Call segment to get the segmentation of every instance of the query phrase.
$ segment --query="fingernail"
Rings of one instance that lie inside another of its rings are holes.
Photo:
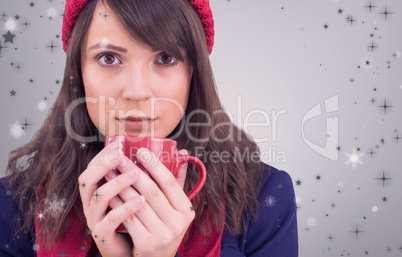
[[[137,172],[136,169],[133,169],[131,170],[126,173],[125,172],[125,176],[129,179],[133,178],[133,176],[134,178]]]
[[[117,148],[118,148],[119,144],[118,141],[113,141],[109,146],[111,150],[113,150]]]
[[[113,170],[112,170],[108,172],[105,177],[110,181],[110,180],[114,179],[117,175],[117,173]]]
[[[119,156],[119,152],[117,151],[113,151],[107,155],[109,156],[108,157],[110,161],[112,161],[118,158]]]
[[[137,198],[133,200],[133,204],[134,206],[138,206],[142,204],[143,200],[143,196],[141,196],[137,197]]]
[[[140,161],[147,162],[151,159],[151,153],[148,149],[144,148],[141,148],[139,149]]]
[[[122,168],[125,167],[128,163],[127,157],[123,158],[120,164],[121,169]]]

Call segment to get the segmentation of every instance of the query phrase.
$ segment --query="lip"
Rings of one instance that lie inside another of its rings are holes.
[[[115,118],[127,129],[132,130],[143,130],[148,128],[156,119],[152,119],[147,117],[133,117],[132,116],[128,117],[119,119]]]

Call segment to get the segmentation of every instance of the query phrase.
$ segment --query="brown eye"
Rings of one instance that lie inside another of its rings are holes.
[[[165,64],[169,64],[172,60],[172,57],[167,55],[162,55],[161,57],[161,61]]]
[[[165,54],[161,56],[161,62],[164,64],[170,64],[172,62],[173,58],[170,56],[166,54]]]
[[[105,63],[110,65],[114,63],[115,59],[115,57],[111,55],[105,55],[104,57],[104,61]]]

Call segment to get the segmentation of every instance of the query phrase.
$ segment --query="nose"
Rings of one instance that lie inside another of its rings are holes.
[[[124,84],[123,93],[122,93],[124,100],[141,101],[147,101],[151,96],[152,91],[151,88],[152,81],[151,71],[146,64],[136,64],[126,70],[125,78],[123,82]]]

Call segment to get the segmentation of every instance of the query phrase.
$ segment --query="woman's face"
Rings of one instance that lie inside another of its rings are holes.
[[[81,67],[89,116],[100,132],[105,135],[114,134],[122,134],[145,135],[159,137],[167,137],[179,123],[187,106],[189,92],[192,73],[192,65],[187,61],[187,56],[183,50],[184,62],[178,60],[157,49],[154,50],[130,38],[118,21],[113,13],[102,4],[98,4],[93,17],[82,48]]]

